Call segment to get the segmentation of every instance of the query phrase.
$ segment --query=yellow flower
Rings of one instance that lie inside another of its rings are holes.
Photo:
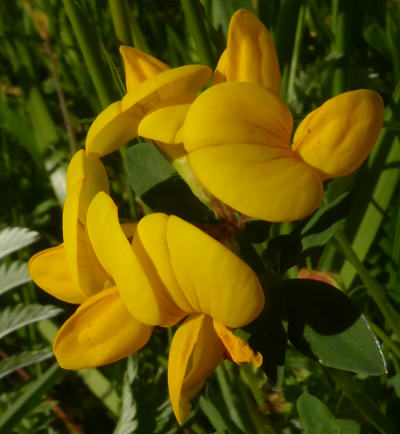
[[[281,77],[277,55],[271,36],[265,26],[251,13],[241,8],[233,14],[229,26],[227,42],[227,47],[222,54],[215,70],[213,84],[233,81],[257,83],[279,96],[280,91]],[[140,136],[163,143],[172,144],[178,144],[184,141],[181,128],[192,101],[186,104],[182,104],[178,107],[165,106],[159,109],[156,108],[146,115],[139,123],[138,132]]]
[[[184,144],[191,168],[202,184],[216,197],[233,208],[248,216],[275,222],[297,220],[310,214],[318,207],[322,198],[324,180],[346,175],[356,170],[368,155],[378,136],[383,122],[383,104],[379,94],[368,90],[358,90],[345,93],[329,100],[308,115],[299,125],[290,146],[293,123],[292,115],[284,102],[267,89],[255,83],[228,82],[213,86],[198,97],[189,109],[183,129]]]
[[[121,147],[138,135],[138,126],[143,117],[154,110],[168,106],[177,113],[181,112],[181,107],[194,100],[198,91],[210,80],[212,72],[209,68],[201,65],[189,65],[171,69],[168,65],[145,53],[130,47],[122,46],[120,50],[124,61],[126,78],[127,93],[122,100],[112,104],[99,114],[90,127],[86,140],[86,152],[89,157],[100,157],[112,152]],[[174,128],[179,129],[183,122],[183,117],[174,115],[171,119],[179,121],[181,125],[174,124]]]
[[[87,209],[93,197],[100,191],[108,192],[109,188],[106,172],[101,162],[96,159],[88,159],[83,151],[79,151],[72,159],[67,172],[67,194],[63,214],[63,231],[64,243],[59,246],[39,252],[29,260],[29,273],[36,284],[51,295],[66,302],[82,304],[72,316],[63,325],[56,336],[53,347],[55,355],[61,367],[68,369],[80,369],[93,367],[116,361],[136,351],[146,343],[150,336],[152,328],[142,324],[131,316],[120,299],[117,288],[111,286],[110,278],[98,262],[88,238],[86,221]],[[127,235],[134,228],[127,224],[124,228]]]
[[[168,368],[168,378],[171,402],[178,421],[182,423],[191,409],[189,401],[200,389],[206,377],[214,370],[226,352],[232,360],[238,363],[252,362],[258,367],[262,362],[262,356],[253,352],[245,341],[234,335],[231,330],[246,325],[257,317],[263,308],[264,296],[259,281],[251,268],[225,247],[192,225],[175,216],[156,213],[144,217],[138,224],[131,244],[124,235],[119,223],[117,207],[106,193],[100,193],[93,199],[88,211],[88,231],[95,252],[102,266],[113,279],[120,292],[121,298],[133,317],[145,324],[152,325],[171,326],[188,317],[175,334],[171,346]]]

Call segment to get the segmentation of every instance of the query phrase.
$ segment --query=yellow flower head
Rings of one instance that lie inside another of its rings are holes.
[[[54,341],[53,349],[60,366],[66,369],[80,369],[93,367],[116,361],[136,351],[146,343],[150,336],[152,328],[144,325],[131,316],[119,297],[119,293],[115,286],[105,290],[103,288],[111,284],[110,277],[101,266],[94,253],[87,234],[87,210],[92,199],[99,191],[108,192],[109,188],[107,176],[104,167],[98,159],[88,159],[84,151],[79,151],[72,159],[67,172],[67,194],[63,214],[63,229],[64,243],[57,247],[47,249],[34,255],[29,262],[29,272],[34,282],[45,291],[57,298],[66,302],[82,304],[75,313],[63,324]],[[126,233],[132,232],[132,227],[128,225],[124,227]]]
[[[175,216],[157,213],[146,216],[138,223],[132,242],[128,241],[119,225],[117,207],[106,193],[99,193],[92,202],[88,211],[88,231],[95,252],[104,269],[109,273],[119,290],[122,299],[132,316],[145,324],[171,326],[188,316],[174,336],[170,352],[168,380],[172,405],[179,422],[183,421],[190,410],[189,399],[199,391],[205,379],[214,369],[221,359],[225,350],[236,363],[252,362],[259,367],[262,357],[255,354],[245,342],[233,334],[230,329],[241,327],[255,319],[263,309],[264,297],[259,281],[253,271],[228,249],[192,225]]]
[[[292,115],[284,102],[267,89],[255,83],[230,82],[213,86],[197,98],[188,111],[183,130],[184,143],[190,166],[202,184],[219,199],[233,208],[248,216],[275,222],[296,220],[311,214],[321,202],[323,191],[323,180],[346,175],[357,169],[368,155],[378,136],[383,122],[383,103],[376,91],[360,90],[345,93],[329,100],[308,115],[300,124],[290,145],[293,123]]]
[[[194,100],[197,92],[210,80],[212,73],[209,68],[201,65],[189,65],[171,69],[165,64],[152,56],[130,47],[122,46],[120,50],[124,61],[126,78],[127,93],[122,100],[112,104],[99,114],[90,127],[86,140],[86,152],[89,157],[100,157],[112,152],[121,147],[138,135],[138,125],[145,115],[154,110],[167,106],[179,113],[181,105],[185,106]],[[182,125],[183,119],[179,117],[180,126],[175,124],[176,130]]]

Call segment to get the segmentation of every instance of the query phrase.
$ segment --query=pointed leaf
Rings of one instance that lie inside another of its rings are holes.
[[[0,266],[0,295],[7,291],[32,280],[30,277],[27,270],[27,263],[20,263],[17,261],[13,261],[10,265],[2,264]]]
[[[1,258],[13,252],[21,249],[35,242],[38,238],[38,233],[35,231],[31,231],[27,228],[15,227],[7,227],[0,232],[0,258]]]
[[[32,304],[28,305],[19,304],[15,306],[5,308],[0,314],[0,339],[10,333],[28,324],[32,323],[53,317],[59,314],[63,310],[55,306],[47,305]]]
[[[53,357],[53,353],[51,349],[41,349],[43,350],[29,351],[25,351],[19,354],[11,356],[8,358],[0,361],[0,378],[4,377],[16,370],[47,359]]]
[[[315,358],[323,365],[353,372],[374,375],[386,373],[386,364],[379,343],[371,330],[365,317],[359,313],[346,295],[332,286],[319,281],[304,279],[283,281],[283,289],[286,302],[288,321],[288,337],[296,348],[310,357]]]

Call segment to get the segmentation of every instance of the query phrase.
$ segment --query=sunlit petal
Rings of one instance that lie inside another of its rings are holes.
[[[169,354],[168,369],[168,381],[171,404],[178,421],[181,425],[189,413],[191,408],[190,400],[202,387],[206,378],[211,374],[221,360],[222,356],[222,345],[214,330],[211,318],[204,315],[191,315],[178,329],[173,338]]]
[[[167,225],[167,240],[171,263],[178,282],[193,312],[205,313],[230,327],[239,327],[253,320],[262,310],[264,303],[264,295],[257,277],[251,268],[224,246],[194,226],[175,216],[170,216]]]
[[[142,110],[138,107],[131,108],[131,110],[123,112],[121,108],[121,101],[117,101],[109,106],[98,115],[90,127],[86,139],[86,151],[88,156],[93,157],[100,157],[112,152],[123,146],[128,142],[137,136],[137,130],[139,122],[143,115]]]
[[[322,200],[323,188],[322,182],[317,172],[299,159],[288,149],[277,148],[261,145],[233,144],[204,148],[190,153],[188,157],[191,168],[201,183],[216,197],[233,208],[246,215],[256,218],[274,222],[291,221],[300,219],[312,213],[318,206]]]
[[[128,92],[131,91],[140,83],[151,77],[169,69],[169,66],[156,58],[148,54],[129,46],[120,46],[120,52],[123,58],[125,71],[126,88]]]
[[[138,243],[141,243],[142,258],[144,255],[144,250],[152,263],[154,271],[150,274],[157,274],[163,283],[170,296],[183,312],[190,312],[193,310],[184,293],[181,289],[175,277],[171,262],[169,249],[167,242],[167,224],[169,217],[161,213],[153,213],[142,218],[139,222],[133,245],[136,246],[136,251],[138,254]],[[144,261],[141,261],[143,266]]]
[[[236,12],[232,17],[230,21],[227,44],[227,48],[221,57],[216,69],[216,78],[214,83],[225,81],[235,81],[252,82],[257,83],[269,89],[278,96],[280,92],[281,78],[278,60],[274,44],[268,31],[264,25],[259,21],[255,15],[243,9]]]
[[[139,136],[169,144],[178,144],[180,139],[176,138],[183,124],[187,113],[191,104],[196,97],[195,95],[186,95],[188,94],[173,98],[163,103],[161,107],[157,105],[157,109],[145,116],[139,125],[138,132]]]
[[[259,352],[255,353],[247,342],[243,339],[236,335],[230,330],[218,321],[214,320],[213,323],[215,331],[221,340],[223,344],[225,350],[229,359],[236,363],[240,365],[246,363],[253,363],[254,366],[258,368],[262,365],[263,359],[262,355]]]
[[[99,193],[93,200],[88,211],[88,231],[93,248],[99,260],[103,267],[113,279],[120,292],[121,297],[131,314],[140,321],[146,324],[168,326],[175,323],[182,317],[173,304],[165,301],[165,291],[161,284],[157,285],[157,276],[151,273],[147,275],[148,269],[141,264],[131,245],[123,232],[118,219],[118,209],[110,197],[104,193]]]
[[[185,149],[190,152],[201,148],[226,144],[246,143],[267,145],[276,147],[289,148],[291,134],[293,126],[293,121],[291,113],[285,103],[271,92],[259,85],[252,83],[229,82],[213,86],[201,94],[192,104],[187,114],[183,129]]]
[[[357,169],[367,156],[375,143],[383,124],[383,103],[381,98],[376,92],[368,90],[357,90],[341,94],[327,101],[320,107],[309,114],[300,124],[295,134],[293,142],[293,150],[300,155],[304,161],[319,171],[323,179],[337,177],[346,175]]]
[[[64,206],[63,215],[63,234],[65,250],[69,270],[73,282],[83,292],[88,295],[94,294],[103,288],[105,280],[109,278],[100,265],[93,251],[88,238],[86,227],[86,216],[88,207],[93,197],[100,191],[109,191],[109,186],[107,176],[104,167],[100,161],[96,159],[90,159],[86,156],[84,151],[79,151],[72,159],[67,172],[67,195]]]
[[[51,295],[61,300],[66,302],[79,304],[86,300],[87,296],[73,282],[69,272],[63,243],[56,247],[47,249],[37,253],[30,260],[28,266],[29,273],[35,283],[42,289]]]
[[[59,331],[55,339],[53,349],[58,362],[62,368],[72,370],[91,368],[114,362],[123,358],[137,351],[145,345],[150,337],[152,331],[152,327],[144,325],[131,316],[120,298],[118,290],[114,287],[103,291],[91,297],[79,307],[75,313],[64,324]]]
[[[128,92],[122,101],[122,110],[125,111],[136,107],[141,109],[145,113],[149,112],[156,104],[180,94],[194,94],[202,88],[210,79],[212,75],[212,71],[207,67],[200,65],[187,65],[181,67],[167,70],[150,78],[136,86],[132,92]]]

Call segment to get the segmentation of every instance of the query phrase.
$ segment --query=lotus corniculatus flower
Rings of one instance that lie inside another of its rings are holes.
[[[177,217],[156,213],[144,217],[137,225],[132,244],[128,241],[119,224],[117,208],[110,197],[103,191],[94,198],[88,210],[88,231],[95,253],[103,267],[112,278],[119,290],[122,299],[131,315],[143,323],[152,326],[171,326],[186,318],[173,337],[168,364],[168,378],[171,403],[179,424],[183,422],[191,408],[189,401],[201,388],[206,378],[215,368],[225,355],[237,363],[251,362],[258,367],[262,362],[262,356],[252,350],[244,340],[233,334],[232,330],[247,324],[258,316],[264,306],[264,295],[257,277],[250,267],[224,246],[194,226]]]
[[[183,128],[184,143],[190,165],[198,179],[213,195],[239,212],[252,217],[274,222],[291,221],[303,218],[313,212],[322,200],[324,180],[344,176],[356,170],[368,155],[378,136],[383,124],[383,102],[376,92],[368,90],[358,90],[344,93],[327,101],[317,109],[311,112],[298,126],[290,146],[293,124],[291,112],[283,101],[269,90],[256,83],[226,82],[212,87],[200,95],[189,109]]]
[[[212,72],[209,68],[201,65],[188,65],[172,69],[167,65],[150,55],[128,46],[122,46],[120,50],[125,67],[127,93],[123,99],[112,104],[99,114],[92,124],[88,132],[86,140],[86,151],[89,157],[100,157],[116,150],[137,136],[139,123],[145,115],[153,111],[167,106],[171,108],[170,118],[173,128],[177,130],[181,127],[184,119],[180,114],[182,108],[187,111],[186,105],[196,99],[196,94],[211,78]]]
[[[256,16],[244,9],[240,9],[234,13],[230,21],[226,48],[219,59],[214,75],[213,84],[236,81],[257,83],[279,96],[281,84],[281,77],[276,50],[269,32]],[[140,136],[160,142],[170,144],[178,144],[183,141],[182,128],[186,114],[190,107],[192,101],[179,105],[179,111],[172,107],[167,106],[153,110],[143,118],[138,127],[138,132]]]
[[[64,243],[59,246],[39,252],[29,260],[29,273],[36,284],[54,297],[67,302],[81,304],[75,313],[63,324],[54,341],[53,349],[60,366],[66,369],[80,369],[93,367],[113,362],[133,353],[145,345],[151,334],[152,327],[143,324],[131,316],[120,298],[118,290],[98,261],[92,248],[88,237],[86,219],[88,207],[93,197],[100,191],[109,192],[109,184],[104,165],[97,159],[88,159],[84,151],[79,151],[72,159],[67,172],[67,195],[63,212],[63,233]],[[132,235],[133,226],[128,224],[124,226],[124,235]]]

